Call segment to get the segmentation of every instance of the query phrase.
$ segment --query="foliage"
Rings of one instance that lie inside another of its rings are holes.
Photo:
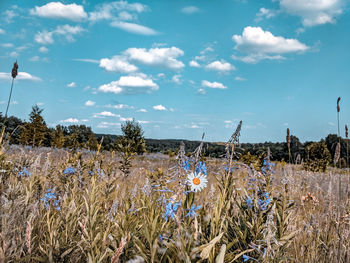
[[[331,156],[329,151],[324,141],[321,142],[318,142],[310,144],[306,148],[307,157],[304,163],[304,168],[309,171],[318,172],[325,172],[331,161]]]
[[[146,148],[144,136],[143,137],[144,132],[140,124],[134,120],[130,121],[126,121],[123,125],[122,123],[121,129],[123,138],[122,139],[118,144],[127,145],[131,148],[131,151],[136,153],[138,154],[142,154],[145,152]]]

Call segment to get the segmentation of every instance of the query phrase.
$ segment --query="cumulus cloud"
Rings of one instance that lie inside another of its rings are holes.
[[[67,87],[74,88],[72,87],[76,87],[76,83],[74,82],[70,82],[72,83],[67,84]]]
[[[92,118],[93,117],[94,118],[98,118],[113,117],[119,117],[121,116],[108,111],[104,111],[102,112],[93,114]]]
[[[156,35],[160,33],[149,27],[134,23],[119,21],[115,21],[110,24],[113,28],[114,27],[121,29],[130,33],[142,35]]]
[[[147,110],[142,108],[142,109],[137,110],[137,112],[139,112],[146,113],[147,111]]]
[[[284,59],[281,54],[297,52],[303,52],[309,49],[308,46],[300,42],[296,39],[287,39],[283,37],[279,36],[274,36],[271,32],[262,30],[260,27],[253,27],[249,26],[244,29],[242,35],[234,35],[232,40],[236,43],[235,50],[249,54],[245,57],[238,58],[240,57],[233,56],[234,59],[239,59],[247,63],[256,63],[263,59]]]
[[[115,1],[117,2],[105,3],[98,6],[95,11],[89,13],[89,21],[95,22],[101,20],[110,20],[114,19],[127,20],[137,19],[137,13],[146,12],[150,10],[148,6],[140,3],[129,3],[126,1]]]
[[[39,52],[44,53],[46,53],[50,50],[44,46],[43,46],[39,48]]]
[[[290,14],[300,16],[302,19],[302,24],[307,27],[308,27],[330,23],[336,23],[336,17],[342,13],[342,8],[345,2],[346,1],[340,0],[287,0],[279,0],[281,9]]]
[[[132,109],[135,107],[125,104],[119,104],[115,105],[107,104],[109,105],[104,106],[108,108],[119,109]]]
[[[96,103],[96,102],[89,100],[87,101],[86,101],[84,105],[90,107],[95,105]]]
[[[200,65],[197,61],[193,60],[192,60],[189,62],[189,66],[194,67],[200,67]]]
[[[170,48],[152,48],[148,49],[142,48],[131,48],[127,49],[124,53],[130,60],[138,63],[151,66],[155,66],[168,68],[173,70],[177,70],[181,69],[186,66],[181,61],[177,60],[177,58],[184,55],[184,52],[180,49],[176,47],[172,47]]]
[[[159,86],[155,83],[154,83],[152,79],[143,74],[136,76],[124,76],[120,77],[120,79],[116,81],[113,81],[107,84],[102,85],[97,89],[101,92],[105,92],[105,93],[109,92],[117,94],[128,94],[145,93],[149,93],[151,92],[159,89]]]
[[[269,19],[275,16],[276,15],[276,11],[262,7],[263,8],[260,8],[258,13],[256,15],[256,21],[260,21],[265,18],[265,19]]]
[[[183,82],[181,78],[182,76],[178,74],[176,76],[175,74],[172,78],[172,82],[173,82],[178,85],[182,84],[182,82]]]
[[[30,14],[42,17],[49,18],[62,19],[66,19],[74,21],[80,21],[88,17],[84,10],[83,6],[75,4],[75,3],[66,5],[60,2],[51,2],[41,6],[35,6],[35,8],[30,10]]]
[[[223,60],[221,61],[215,61],[205,66],[206,69],[209,70],[224,72],[228,72],[236,69],[234,66],[227,62]]]
[[[36,42],[43,45],[52,44],[54,43],[54,35],[56,35],[63,36],[67,41],[71,42],[75,41],[74,36],[84,31],[83,27],[78,26],[62,25],[58,25],[55,30],[51,31],[47,31],[45,30],[41,32],[38,32],[34,37],[35,42]]]
[[[121,56],[115,56],[110,59],[106,58],[101,59],[100,62],[99,66],[102,68],[106,69],[105,70],[113,72],[128,73],[136,72],[139,69],[134,65],[129,63],[125,57]]]
[[[18,72],[16,79],[21,80],[39,81],[43,80],[42,79],[38,77],[32,75],[26,72]],[[0,73],[0,79],[5,80],[11,80],[12,78],[11,73],[1,72]]]
[[[237,81],[245,81],[248,79],[238,76],[236,76],[235,79]]]
[[[121,126],[121,125],[120,123],[112,122],[100,122],[97,126],[97,128],[110,128],[114,126]]]
[[[161,105],[157,105],[153,106],[153,109],[159,111],[167,111],[167,108],[165,106]]]
[[[80,122],[79,119],[75,118],[71,118],[73,117],[63,120],[58,121],[61,123],[76,123]]]
[[[227,89],[227,87],[222,84],[223,83],[215,82],[210,82],[206,80],[203,80],[202,82],[202,86],[204,87],[218,89]]]
[[[185,14],[190,14],[197,13],[201,10],[198,7],[194,6],[187,6],[183,8],[182,7],[181,12]]]
[[[206,93],[205,89],[201,88],[200,87],[197,91],[197,94],[203,95],[207,94]]]

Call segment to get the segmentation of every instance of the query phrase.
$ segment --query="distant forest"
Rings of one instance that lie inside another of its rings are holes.
[[[33,106],[32,111],[29,116],[29,120],[25,121],[13,116],[6,118],[0,113],[0,124],[5,124],[5,132],[7,140],[10,144],[16,144],[62,148],[73,149],[84,148],[96,151],[98,143],[103,139],[102,144],[102,150],[110,151],[116,149],[115,142],[119,135],[101,134],[94,134],[90,126],[82,125],[71,125],[67,126],[57,125],[55,128],[47,127],[46,123],[42,116],[42,110],[37,106]],[[297,159],[301,160],[306,158],[306,147],[313,142],[306,142],[302,143],[295,135],[290,135],[290,155],[288,149],[286,142],[241,143],[237,150],[243,155],[248,155],[260,156],[266,152],[269,147],[274,161],[281,161],[283,160],[288,161],[290,156],[293,162]],[[172,155],[176,154],[180,146],[180,142],[184,142],[186,153],[192,153],[200,143],[200,141],[194,141],[174,139],[145,139],[146,143],[146,151],[150,153],[162,153]],[[334,156],[336,145],[339,141],[341,144],[341,157],[347,156],[347,139],[341,138],[334,134],[330,134],[322,140],[327,147],[332,157]],[[218,143],[204,142],[203,149],[203,156],[219,158],[225,155],[225,143]]]

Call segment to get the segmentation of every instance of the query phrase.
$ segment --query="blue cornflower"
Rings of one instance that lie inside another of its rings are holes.
[[[246,200],[246,203],[249,208],[252,208],[253,204],[252,206],[253,202],[252,199],[248,196]]]
[[[28,169],[25,167],[22,169],[23,170],[18,173],[20,176],[29,176],[32,174],[28,171],[30,170],[26,170]]]
[[[184,164],[184,169],[185,171],[189,171],[190,169],[190,164],[188,159],[187,159]]]
[[[265,210],[269,207],[268,206],[271,202],[271,198],[269,198],[269,194],[268,192],[264,192],[262,196],[263,196],[264,199],[259,199],[258,201],[258,205],[261,211]]]
[[[185,217],[189,217],[193,218],[197,216],[196,210],[202,209],[201,208],[200,204],[199,206],[197,206],[193,204],[190,209],[188,209],[189,211],[186,215]]]
[[[244,262],[246,262],[250,260],[252,258],[248,256],[244,254],[243,253],[243,258]]]
[[[73,167],[68,167],[64,169],[63,174],[67,175],[71,175],[75,173],[76,171],[77,170]]]
[[[207,170],[205,162],[201,162],[201,161],[197,164],[195,172],[197,173],[201,173],[205,175],[207,175]]]
[[[43,199],[41,200],[43,201],[46,208],[47,209],[49,209],[50,205],[50,203],[59,211],[61,209],[59,205],[59,201],[55,193],[54,194],[54,189],[47,189],[45,194]]]
[[[181,202],[177,202],[173,204],[174,203],[168,202],[168,204],[166,204],[165,211],[163,215],[163,218],[167,221],[170,216],[171,219],[175,219],[175,213],[180,205],[181,205]]]

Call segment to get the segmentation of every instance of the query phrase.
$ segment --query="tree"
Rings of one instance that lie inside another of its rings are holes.
[[[45,139],[45,136],[48,130],[45,122],[42,116],[43,109],[41,109],[36,105],[32,107],[32,110],[29,116],[29,122],[28,122],[24,124],[24,128],[20,136],[19,140],[21,144],[25,144],[35,146],[41,146]]]
[[[123,139],[119,139],[118,144],[126,145],[130,145],[131,151],[136,153],[138,154],[142,154],[146,151],[146,147],[145,140],[143,136],[144,132],[140,124],[134,120],[130,121],[126,121],[123,125],[122,123],[121,129],[123,134]]]
[[[306,159],[304,163],[304,168],[309,171],[320,172],[325,172],[331,161],[331,155],[324,141],[320,141],[322,142],[318,142],[312,143],[306,147]]]
[[[52,133],[52,138],[51,145],[57,148],[63,148],[65,143],[65,136],[63,126],[59,125],[57,125],[55,130]]]

